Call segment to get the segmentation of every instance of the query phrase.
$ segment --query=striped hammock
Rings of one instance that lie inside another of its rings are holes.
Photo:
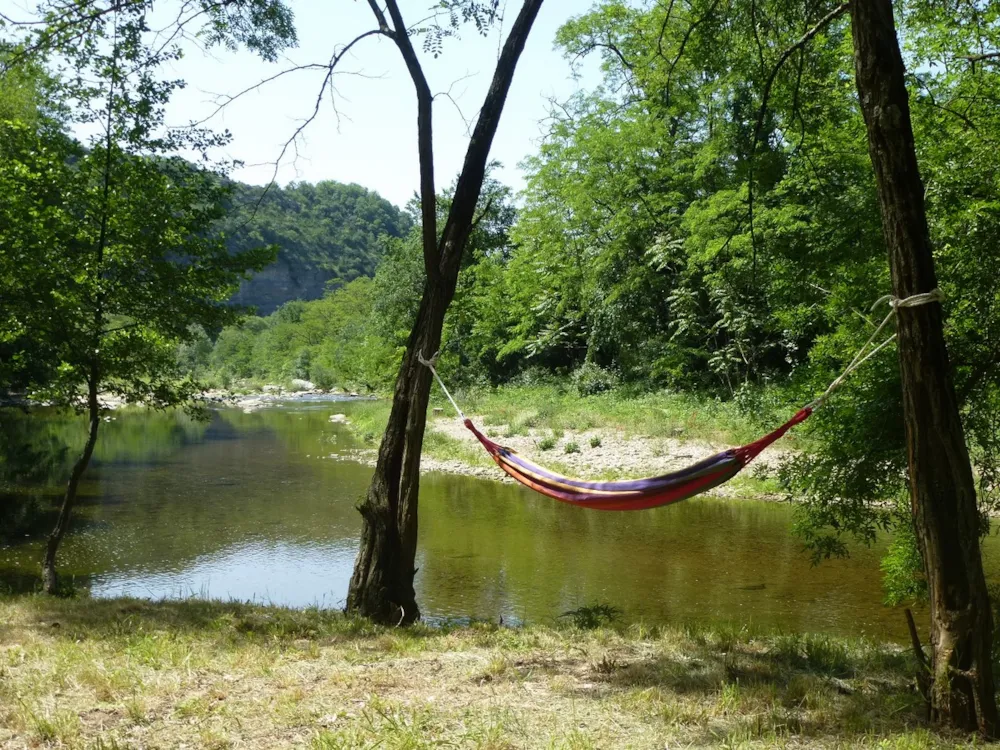
[[[512,449],[500,445],[486,437],[467,417],[463,423],[478,439],[503,471],[521,484],[551,498],[585,508],[603,510],[641,510],[672,504],[704,492],[732,479],[763,450],[784,435],[791,427],[804,421],[812,412],[810,406],[802,409],[783,425],[755,442],[721,452],[681,470],[651,478],[603,482],[582,480],[559,475],[524,458]]]
[[[944,295],[937,289],[899,299],[892,296],[882,297],[875,306],[888,302],[890,311],[839,377],[834,380],[820,397],[798,411],[792,418],[772,432],[752,443],[718,453],[682,470],[651,478],[603,482],[583,480],[562,476],[523,458],[513,450],[498,444],[486,437],[462,412],[434,367],[436,355],[428,360],[418,353],[417,360],[428,367],[467,428],[475,435],[501,469],[519,483],[548,497],[580,507],[601,510],[641,510],[672,504],[704,492],[730,480],[766,448],[779,439],[791,428],[807,419],[844,381],[851,373],[896,339],[895,333],[876,345],[876,340],[900,309],[941,302]]]

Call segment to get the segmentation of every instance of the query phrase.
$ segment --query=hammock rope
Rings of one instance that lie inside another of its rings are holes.
[[[489,439],[465,416],[435,368],[437,354],[428,359],[417,353],[417,360],[429,369],[464,424],[475,436],[502,470],[522,485],[551,498],[581,507],[602,510],[642,510],[675,503],[707,491],[730,480],[763,451],[796,425],[804,421],[829,398],[834,391],[856,370],[896,339],[895,332],[876,346],[875,341],[900,309],[941,301],[945,298],[937,288],[929,292],[898,299],[890,295],[877,300],[872,310],[887,302],[891,309],[845,369],[822,394],[797,412],[786,422],[770,433],[749,444],[720,452],[684,469],[652,478],[612,481],[592,481],[563,476],[527,460],[516,452]]]

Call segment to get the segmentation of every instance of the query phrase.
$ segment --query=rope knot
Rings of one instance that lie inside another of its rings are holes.
[[[843,382],[854,370],[873,357],[896,338],[896,334],[892,334],[880,344],[873,345],[879,334],[890,322],[899,308],[907,308],[944,300],[944,294],[936,288],[928,292],[913,295],[901,299],[890,295],[886,295],[877,300],[872,307],[873,311],[884,303],[888,303],[890,307],[889,312],[877,327],[868,340],[861,348],[847,367],[828,387],[824,393],[807,405],[806,409],[812,411],[823,405],[826,400]]]
[[[425,359],[422,354],[422,350],[417,353],[417,359],[419,363],[432,369],[436,366],[436,362],[439,356],[440,352],[436,352],[433,356],[428,359]]]
[[[929,292],[912,295],[902,299],[891,297],[889,303],[892,308],[896,309],[900,308],[913,307],[934,302],[943,302],[945,298],[943,293],[937,287]]]
[[[935,302],[942,302],[945,298],[944,294],[937,287],[929,292],[912,295],[905,298],[898,298],[892,295],[885,295],[877,300],[872,307],[872,312],[881,305],[887,303],[893,311],[902,308],[914,307]]]

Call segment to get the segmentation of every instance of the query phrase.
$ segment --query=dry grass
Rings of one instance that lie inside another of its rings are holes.
[[[896,648],[817,637],[757,634],[737,629],[682,630],[637,626],[589,630],[531,627],[513,630],[480,623],[456,628],[382,629],[332,613],[202,601],[160,602],[25,597],[0,599],[0,743],[3,747],[140,748],[492,748],[804,747],[949,748],[967,738],[938,736],[922,726],[918,702],[911,687],[909,658]]]

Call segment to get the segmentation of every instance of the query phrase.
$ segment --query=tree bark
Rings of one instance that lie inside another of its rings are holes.
[[[898,342],[913,518],[928,580],[931,627],[931,715],[944,724],[994,737],[998,718],[991,661],[992,623],[979,545],[980,524],[973,476],[944,342],[941,305],[934,303],[897,310]],[[904,78],[904,67],[896,34],[891,0],[852,0],[851,9],[857,87],[878,188],[884,236],[889,256],[893,294],[900,299],[936,289],[937,283],[925,210],[923,185],[919,174]]]
[[[490,150],[520,55],[543,0],[525,0],[506,40],[468,148],[444,230],[437,236],[432,158],[426,158],[430,143],[430,95],[409,42],[395,0],[386,4],[395,27],[390,33],[399,47],[415,85],[418,99],[418,137],[420,145],[423,250],[427,276],[418,312],[397,377],[389,420],[381,443],[374,476],[358,508],[363,518],[360,546],[347,596],[347,611],[387,623],[407,625],[420,617],[413,584],[416,566],[419,466],[431,380],[430,372],[418,362],[419,354],[429,358],[439,350],[445,314],[454,296],[461,261],[473,224]]]
[[[74,465],[69,478],[55,526],[48,539],[42,565],[42,580],[44,593],[55,594],[58,590],[58,578],[56,570],[56,558],[59,547],[68,527],[72,511],[76,501],[80,481],[88,466],[96,444],[100,422],[100,407],[98,399],[98,379],[93,371],[88,384],[88,404],[89,426],[88,437],[83,450]]]

